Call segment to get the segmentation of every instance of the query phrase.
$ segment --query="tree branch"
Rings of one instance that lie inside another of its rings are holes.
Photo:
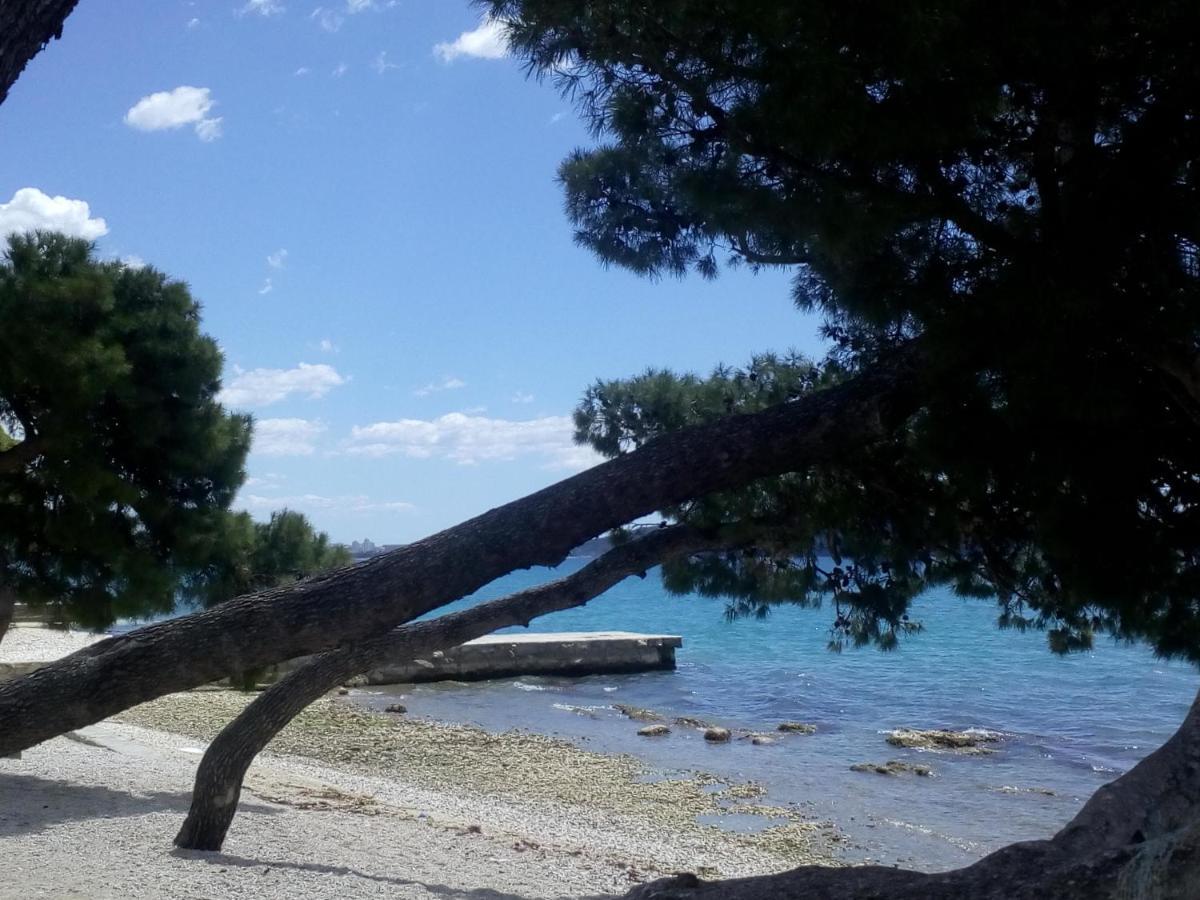
[[[39,456],[44,448],[44,441],[37,436],[28,436],[19,443],[6,450],[0,452],[0,475],[9,474],[19,471]]]
[[[384,635],[320,655],[269,688],[241,712],[212,742],[198,766],[190,811],[174,843],[187,849],[220,850],[235,813],[244,776],[256,755],[303,709],[337,686],[385,661],[401,662],[458,645],[504,627],[529,624],[530,620],[549,613],[581,606],[624,579],[677,555],[728,545],[733,538],[728,531],[702,532],[690,526],[680,525],[663,528],[611,550],[570,576],[430,621],[408,625]],[[740,528],[736,534],[744,541],[750,533]]]
[[[135,704],[222,678],[230,671],[245,670],[328,649],[382,632],[456,599],[519,567],[556,564],[574,547],[597,534],[662,508],[764,477],[835,460],[889,436],[920,404],[921,345],[909,342],[891,356],[846,382],[754,414],[729,416],[713,423],[664,435],[637,450],[420,541],[355,566],[227,602],[206,611],[155,624],[104,641],[0,686],[0,755],[15,752],[62,733],[99,721]]]
[[[29,61],[48,44],[50,40],[60,38],[65,20],[77,4],[77,0],[26,0],[26,2],[8,2],[0,4],[0,104],[6,99],[9,91]]]

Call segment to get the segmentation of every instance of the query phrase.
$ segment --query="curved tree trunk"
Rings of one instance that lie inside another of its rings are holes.
[[[9,91],[29,61],[52,40],[60,37],[65,20],[77,4],[77,0],[11,0],[0,3],[0,104],[6,99]]]
[[[687,526],[671,526],[615,548],[568,577],[427,622],[410,625],[358,644],[325,653],[293,672],[258,697],[217,736],[206,751],[197,770],[190,811],[174,843],[182,848],[219,851],[234,817],[244,776],[254,758],[299,712],[339,684],[375,666],[381,659],[402,660],[445,649],[508,626],[528,623],[532,619],[551,612],[581,606],[630,575],[640,573],[670,557],[731,544],[716,534],[707,535]]]
[[[1179,900],[1200,899],[1200,695],[1182,725],[1169,741],[1123,776],[1100,789],[1066,827],[1049,840],[1015,843],[999,850],[970,866],[944,873],[928,874],[875,866],[837,869],[809,866],[776,875],[707,883],[684,875],[643,885],[627,893],[626,900],[867,900]]]
[[[355,566],[280,588],[231,600],[207,611],[155,624],[98,643],[0,687],[0,755],[24,749],[54,736],[91,724],[139,703],[222,678],[229,673],[327,650],[384,632],[471,592],[516,568],[557,564],[573,547],[598,534],[665,507],[760,478],[844,458],[889,435],[919,404],[920,346],[910,344],[888,360],[844,383],[754,414],[729,416],[713,423],[664,435],[646,446],[418,542]]]
[[[0,642],[1,644],[11,624],[14,613],[16,597],[14,592],[0,584]]]

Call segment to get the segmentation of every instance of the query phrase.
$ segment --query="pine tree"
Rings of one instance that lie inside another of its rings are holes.
[[[181,577],[208,559],[223,539],[227,508],[244,477],[243,464],[252,432],[249,417],[227,413],[217,401],[223,359],[214,341],[200,332],[200,309],[185,286],[148,267],[138,269],[98,260],[88,243],[54,233],[11,236],[0,274],[0,589],[29,602],[61,604],[71,621],[97,628],[117,618],[165,613],[174,607]]]

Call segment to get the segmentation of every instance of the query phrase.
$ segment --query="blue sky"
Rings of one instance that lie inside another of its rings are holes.
[[[204,327],[225,350],[225,402],[254,413],[259,426],[239,504],[260,518],[285,505],[302,511],[337,541],[409,542],[555,481],[595,461],[570,441],[569,413],[591,380],[632,375],[651,365],[702,372],[764,350],[819,352],[816,320],[794,311],[784,272],[726,272],[719,280],[649,281],[603,266],[572,242],[554,172],[568,151],[593,142],[570,106],[550,85],[530,81],[466,0],[326,0],[324,5],[273,0],[246,3],[82,0],[58,40],[32,61],[0,109],[0,231],[55,226],[96,240],[101,254],[152,265],[189,284],[204,308]]]

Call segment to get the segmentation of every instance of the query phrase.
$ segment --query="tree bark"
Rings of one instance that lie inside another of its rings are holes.
[[[139,703],[219,679],[232,671],[269,665],[281,660],[323,651],[381,633],[467,594],[516,568],[558,564],[571,549],[595,535],[672,504],[768,476],[842,458],[890,434],[919,405],[920,346],[910,344],[885,361],[839,385],[755,414],[730,416],[714,423],[665,435],[632,452],[418,542],[360,564],[283,587],[231,600],[210,610],[151,625],[101,642],[0,687],[0,755],[25,749],[51,737],[91,724]]]
[[[64,22],[76,5],[78,0],[16,0],[12,2],[0,3],[0,104],[6,99],[9,91],[29,61],[53,39],[61,37]]]
[[[0,642],[1,644],[11,624],[14,612],[16,597],[14,592],[0,584]]]
[[[671,526],[615,548],[568,577],[428,622],[408,625],[387,634],[322,654],[269,688],[222,730],[206,750],[197,771],[190,810],[174,842],[182,848],[211,851],[220,850],[235,814],[245,773],[258,753],[304,708],[343,682],[377,665],[382,660],[404,660],[451,647],[511,625],[527,625],[532,619],[551,612],[581,606],[630,575],[639,573],[675,555],[730,545],[716,533],[705,534],[687,526]]]
[[[1200,896],[1200,695],[1179,730],[1160,748],[1123,776],[1100,789],[1068,825],[1051,839],[1010,844],[966,868],[933,874],[873,866],[836,869],[808,866],[775,875],[706,883],[690,875],[661,880],[631,890],[625,900],[871,900],[1154,900],[1194,900]]]

